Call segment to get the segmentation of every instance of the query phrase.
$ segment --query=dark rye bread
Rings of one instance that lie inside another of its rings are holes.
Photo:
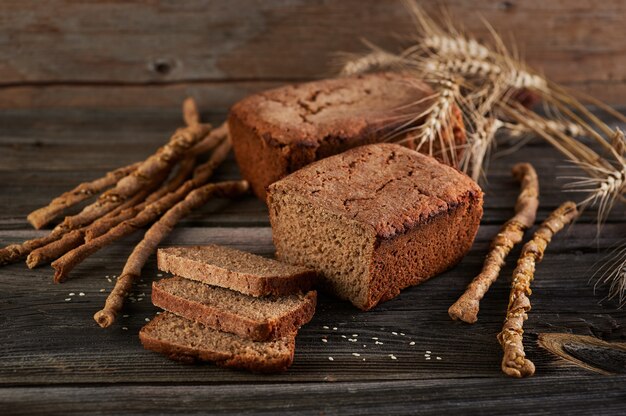
[[[415,79],[414,75],[390,72],[335,79],[330,79],[282,87],[250,96],[235,104],[230,111],[228,123],[235,155],[243,177],[250,182],[252,189],[258,197],[264,200],[267,186],[272,183],[312,162],[364,144],[379,142],[407,120],[407,115],[421,114],[431,103],[432,89],[426,84]],[[454,106],[452,125],[453,139],[461,150],[465,141],[465,131],[460,110]],[[437,155],[440,140],[435,140],[433,152]],[[444,143],[449,141],[449,137],[443,137]],[[409,147],[415,144],[407,141]]]
[[[215,245],[206,246],[172,247],[159,249],[157,253],[158,269],[179,276],[204,283],[229,289],[253,296],[279,296],[308,291],[313,285],[315,277],[315,272],[308,268],[301,266],[295,266],[234,249]]]
[[[263,341],[280,338],[296,332],[304,324],[311,320],[315,312],[317,296],[315,290],[304,294],[297,294],[280,297],[254,297],[230,290],[178,277],[153,282],[152,291],[152,302],[156,306],[183,317],[203,324],[217,330],[233,333],[242,337],[256,341]]]
[[[271,185],[268,189],[268,204],[277,258],[293,264],[299,264],[316,269],[322,287],[365,310],[394,297],[405,287],[418,284],[458,263],[472,245],[482,214],[483,193],[475,182],[455,169],[407,148],[392,144],[375,144],[360,147],[316,162]]]
[[[144,348],[161,353],[174,360],[186,362],[205,361],[215,362],[218,366],[241,369],[257,372],[267,373],[284,371],[292,364],[295,350],[295,334],[277,340],[265,342],[258,342],[244,339],[236,335],[212,329],[202,324],[191,321],[168,312],[165,312],[157,316],[140,330],[139,336]]]

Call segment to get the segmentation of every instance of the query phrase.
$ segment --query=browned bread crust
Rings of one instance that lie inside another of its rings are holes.
[[[257,342],[243,339],[235,335],[215,330],[165,311],[157,316],[140,330],[139,337],[144,347],[149,350],[161,353],[174,360],[190,363],[198,361],[212,361],[218,366],[245,370],[261,373],[272,373],[285,371],[293,362],[295,347],[295,334],[278,340],[266,342]]]
[[[374,144],[360,147],[316,162],[271,185],[268,189],[268,203],[277,258],[293,264],[299,264],[316,269],[322,287],[365,310],[394,297],[404,288],[418,284],[458,263],[471,247],[482,216],[483,193],[476,183],[459,171],[432,158],[395,144]]]
[[[152,293],[152,301],[154,305],[188,319],[201,323],[214,329],[235,334],[247,339],[258,341],[274,340],[295,333],[303,325],[311,320],[315,312],[317,297],[316,291],[276,298],[255,298],[226,289],[216,287],[178,277],[153,282]]]
[[[392,132],[407,120],[406,116],[420,114],[432,103],[428,98],[434,93],[429,86],[408,74],[389,72],[318,81],[272,89],[246,98],[233,106],[230,112],[228,122],[235,155],[243,177],[249,181],[255,194],[264,201],[267,186],[287,175],[316,160],[340,153],[350,148],[387,139]],[[460,150],[466,142],[465,132],[460,109],[453,107],[452,134]],[[437,139],[433,151],[437,154],[439,143]],[[414,143],[407,142],[410,148]]]
[[[313,287],[316,273],[307,267],[295,266],[241,251],[217,245],[206,246],[174,247],[159,249],[157,253],[158,269],[189,279],[237,291],[252,296],[281,296],[307,291]]]

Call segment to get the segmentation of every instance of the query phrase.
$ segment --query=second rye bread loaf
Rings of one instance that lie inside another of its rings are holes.
[[[432,103],[434,92],[428,85],[415,79],[414,75],[394,72],[385,72],[358,76],[323,80],[277,88],[250,96],[235,104],[229,113],[228,124],[235,155],[243,177],[249,181],[254,192],[261,199],[265,199],[267,186],[310,163],[360,145],[388,140],[390,135],[416,115],[423,113]],[[433,154],[440,154],[440,142],[453,143],[461,150],[466,140],[461,111],[455,105],[452,109],[451,131],[442,129],[442,136],[433,143]],[[417,118],[410,126],[422,124],[423,120]],[[405,145],[412,147],[416,144],[408,140]],[[423,146],[424,152],[429,152],[428,146]]]
[[[362,309],[369,309],[380,302],[395,297],[403,288],[420,283],[458,263],[471,247],[481,219],[483,195],[477,184],[464,174],[427,156],[395,144],[373,144],[356,148],[316,162],[271,185],[268,192],[268,204],[277,258],[293,264],[301,264],[319,271],[321,286]]]
[[[157,254],[158,269],[185,278],[220,287],[229,289],[253,296],[278,296],[289,295],[299,292],[306,292],[313,286],[316,274],[312,269],[301,266],[295,266],[231,248],[215,245],[172,247],[158,249]]]
[[[292,335],[304,324],[311,320],[315,312],[317,295],[315,291],[278,297],[254,297],[230,290],[179,277],[174,277],[153,282],[152,301],[154,305],[183,317],[203,324],[214,329],[232,333],[256,341],[264,341]]]

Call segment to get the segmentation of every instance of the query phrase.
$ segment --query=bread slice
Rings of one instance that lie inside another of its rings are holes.
[[[192,280],[196,280],[204,283],[229,289],[253,296],[282,296],[307,291],[311,288],[314,282],[315,272],[308,268],[301,266],[295,266],[249,253],[217,245],[174,247],[159,249],[157,254],[158,268],[163,271]]]
[[[154,305],[183,317],[203,324],[215,329],[236,334],[244,338],[259,341],[281,338],[297,331],[299,327],[311,320],[315,312],[317,295],[314,290],[304,294],[297,294],[281,297],[254,297],[230,290],[178,277],[153,282],[152,293],[152,301]]]
[[[266,373],[284,371],[292,364],[295,350],[295,334],[277,340],[265,342],[257,342],[244,339],[236,335],[212,329],[202,324],[191,321],[168,312],[164,312],[156,317],[141,329],[139,336],[143,346],[147,349],[164,354],[171,359],[184,362],[207,361],[215,362],[219,366]]]

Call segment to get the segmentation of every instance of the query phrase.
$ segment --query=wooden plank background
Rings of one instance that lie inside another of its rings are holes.
[[[176,108],[186,95],[193,94],[204,108],[225,108],[246,94],[290,81],[318,78],[334,73],[333,59],[338,51],[364,51],[360,38],[364,38],[393,50],[410,42],[414,27],[400,0],[352,0],[332,1],[277,0],[135,1],[5,0],[0,3],[0,109],[31,108]],[[490,37],[479,17],[484,17],[507,38],[514,38],[520,52],[530,63],[553,79],[616,105],[626,105],[626,2],[619,0],[505,0],[443,1],[428,0],[418,2],[432,13],[446,7],[468,31],[481,40]]]

